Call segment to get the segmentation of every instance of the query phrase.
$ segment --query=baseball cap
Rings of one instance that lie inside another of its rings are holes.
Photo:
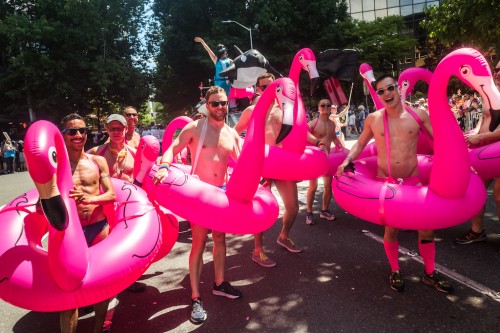
[[[119,121],[123,126],[127,126],[127,122],[125,118],[121,115],[117,114],[112,114],[106,118],[106,124],[108,124],[113,121]]]

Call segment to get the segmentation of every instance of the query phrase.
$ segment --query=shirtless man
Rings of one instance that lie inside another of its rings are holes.
[[[418,177],[418,165],[416,152],[418,139],[419,125],[412,115],[403,106],[397,82],[392,76],[385,75],[378,78],[373,84],[381,101],[384,105],[384,108],[374,113],[369,114],[365,121],[364,128],[359,137],[357,142],[352,148],[345,160],[338,168],[336,176],[341,176],[347,166],[359,155],[370,139],[374,138],[378,154],[378,165],[377,176],[382,181],[392,182],[400,177],[406,185],[422,186]],[[430,230],[418,230],[418,244],[420,254],[424,262],[425,270],[421,281],[432,286],[442,292],[449,293],[453,291],[451,284],[442,276],[435,271],[435,254],[434,231]],[[384,237],[384,246],[391,268],[389,280],[391,288],[396,291],[403,292],[405,288],[403,277],[400,271],[398,260],[398,229],[385,226]],[[421,120],[428,133],[432,135],[432,129],[429,117],[424,110],[412,109]],[[390,151],[386,151],[386,134],[390,141]],[[384,129],[384,117],[388,118],[388,129]]]
[[[125,143],[125,136],[127,132],[127,120],[122,116],[117,114],[113,114],[107,117],[105,128],[109,135],[109,142],[99,146],[91,148],[88,152],[89,154],[102,156],[106,159],[110,172],[111,177],[124,180],[129,182],[133,182],[133,175],[134,161],[136,150]]]
[[[193,171],[203,182],[219,187],[224,188],[227,181],[227,171],[229,158],[232,157],[236,160],[239,156],[240,148],[240,139],[237,133],[225,123],[228,107],[228,100],[224,89],[213,85],[206,93],[206,105],[208,112],[208,117],[197,120],[185,126],[179,135],[163,155],[161,161],[159,169],[153,178],[155,184],[160,183],[168,174],[169,166],[177,155],[187,146],[192,153]],[[201,272],[203,265],[203,255],[209,230],[196,224],[191,224],[192,244],[189,260],[190,283],[192,291],[192,306],[190,320],[196,324],[202,324],[207,318],[207,314],[203,307],[200,295],[199,287]],[[212,237],[214,244],[213,253],[215,280],[213,284],[213,294],[234,299],[242,297],[242,293],[228,282],[224,280],[224,275],[226,251],[225,233],[212,230]],[[196,152],[200,144],[202,148],[197,156]],[[202,134],[205,128],[206,134]]]
[[[84,147],[87,137],[88,130],[82,117],[77,114],[70,114],[62,119],[60,126],[69,157],[74,187],[70,192],[70,197],[74,198],[77,204],[78,215],[89,247],[102,241],[109,233],[109,226],[104,214],[103,205],[114,202],[116,196],[110,178],[108,166],[105,159],[99,156],[92,156],[85,154]],[[62,333],[75,333],[78,321],[78,309],[73,309],[60,312],[60,324]],[[94,333],[102,332],[109,300],[94,305],[95,313],[95,320]],[[100,188],[104,191],[101,195]]]
[[[126,106],[123,111],[123,115],[126,119],[127,123],[127,131],[125,137],[125,144],[137,150],[141,136],[135,131],[138,121],[138,113],[135,108],[131,106]]]
[[[309,132],[317,139],[316,145],[324,146],[328,154],[329,154],[332,141],[335,145],[336,149],[342,149],[343,146],[336,134],[336,123],[329,118],[332,109],[332,105],[330,99],[323,99],[318,102],[319,117],[313,120],[308,123]],[[324,190],[322,198],[322,208],[320,212],[320,218],[330,221],[334,220],[335,216],[328,209],[332,196],[332,176],[323,176],[322,178],[324,186]],[[306,203],[307,205],[306,224],[310,225],[314,224],[312,209],[314,199],[318,184],[318,180],[314,179],[309,181]]]
[[[283,180],[273,180],[285,206],[285,211],[283,217],[283,224],[279,237],[278,235],[277,243],[292,253],[299,253],[303,251],[299,248],[289,236],[290,231],[295,221],[299,209],[297,184],[295,181]],[[276,145],[276,139],[280,131],[282,123],[282,111],[275,102],[268,112],[266,117],[265,138],[266,145]],[[269,258],[263,251],[262,243],[263,233],[254,234],[254,249],[252,257],[252,261],[264,267],[272,267],[276,266],[276,262]],[[238,122],[234,127],[237,132],[240,133],[247,128],[252,113],[255,106],[256,101],[243,112]],[[270,83],[274,82],[275,78],[271,73],[263,73],[258,77],[256,87],[257,95],[260,96]],[[307,138],[310,142],[315,143],[315,139],[311,134],[312,139]],[[326,148],[322,147],[323,151]]]
[[[483,115],[472,134],[465,134],[466,143],[470,146],[477,147],[492,143],[500,140],[500,125],[491,133],[489,129],[491,118],[490,110],[486,109],[483,109]],[[482,219],[485,212],[484,206],[482,211],[472,218],[471,230],[460,236],[455,239],[456,243],[464,245],[487,240],[486,234],[483,228],[483,223]],[[500,220],[500,178],[497,178],[484,181],[485,188],[488,188],[493,181],[494,183],[493,196],[497,209],[497,214]],[[493,71],[493,78],[496,85],[500,90],[500,61],[499,61]]]

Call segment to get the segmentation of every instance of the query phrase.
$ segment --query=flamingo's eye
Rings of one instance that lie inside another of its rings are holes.
[[[49,161],[54,168],[58,167],[57,166],[57,155],[56,148],[53,146],[49,148],[48,153],[48,157]]]
[[[460,69],[460,73],[465,77],[469,75],[472,71],[471,72],[471,67],[468,65],[463,65]]]

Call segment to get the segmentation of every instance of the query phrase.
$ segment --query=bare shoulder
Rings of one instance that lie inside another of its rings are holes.
[[[104,146],[105,145],[99,145],[101,146],[97,146],[93,147],[86,152],[87,153],[93,155],[97,155],[98,153],[98,152],[102,151],[102,150]]]

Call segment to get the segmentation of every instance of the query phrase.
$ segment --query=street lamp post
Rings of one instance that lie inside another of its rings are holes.
[[[243,25],[238,22],[231,20],[224,20],[226,21],[222,21],[222,23],[234,23],[247,30],[248,32],[249,30],[250,40],[250,49],[253,49],[252,32],[252,28],[249,28]],[[255,30],[256,30],[258,26],[256,23],[254,31]]]

